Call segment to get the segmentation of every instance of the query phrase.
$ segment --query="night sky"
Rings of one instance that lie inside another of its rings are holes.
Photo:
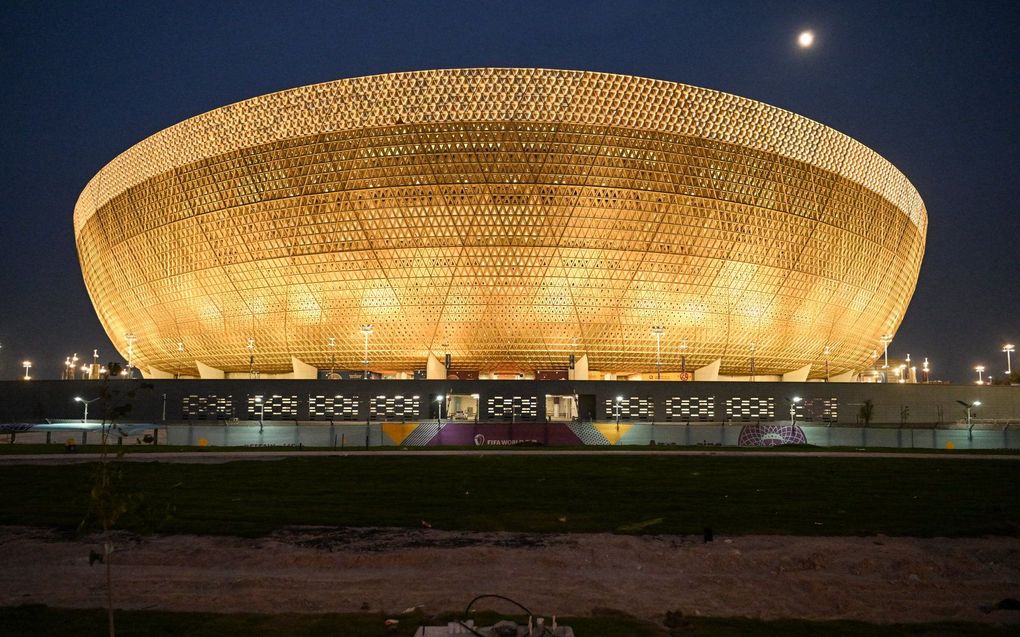
[[[909,178],[923,197],[929,214],[927,248],[917,289],[889,355],[931,359],[937,378],[970,382],[976,363],[1001,376],[1006,364],[1001,344],[1020,341],[1020,231],[1020,3],[1012,2],[565,2],[223,2],[6,2],[0,9],[0,102],[2,106],[0,232],[0,379],[18,378],[22,359],[33,360],[35,378],[58,378],[64,357],[98,348],[103,362],[118,359],[96,317],[82,281],[73,236],[72,209],[84,184],[116,155],[147,136],[191,116],[250,97],[302,85],[367,74],[437,68],[495,66],[565,68],[636,75],[709,87],[785,108],[844,132],[883,155]],[[801,51],[795,41],[803,28],[816,32],[815,47]]]

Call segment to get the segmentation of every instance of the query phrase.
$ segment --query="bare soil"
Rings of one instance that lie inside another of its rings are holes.
[[[644,619],[660,620],[666,611],[679,611],[687,615],[856,620],[885,622],[971,621],[1020,623],[1020,612],[992,610],[1001,599],[1020,597],[1020,542],[1014,538],[945,539],[940,538],[740,536],[704,543],[700,537],[558,534],[469,533],[434,530],[298,528],[259,539],[183,536],[143,537],[118,533],[114,557],[115,603],[120,608],[252,613],[385,611],[396,614],[416,606],[427,612],[459,610],[478,593],[498,593],[518,600],[542,615],[583,615],[612,608]],[[104,604],[104,570],[100,564],[89,565],[89,551],[103,551],[100,538],[68,539],[48,530],[0,526],[0,605],[35,603],[66,607],[98,607]]]

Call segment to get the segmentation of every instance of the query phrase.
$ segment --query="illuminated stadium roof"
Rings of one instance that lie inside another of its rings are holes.
[[[736,96],[676,83],[601,73],[536,69],[467,69],[388,74],[301,87],[240,102],[188,119],[140,142],[110,162],[86,185],[74,212],[76,239],[86,285],[104,327],[119,351],[148,373],[289,373],[301,363],[318,368],[363,369],[365,326],[370,324],[369,368],[408,373],[449,352],[455,369],[482,371],[565,369],[571,353],[594,371],[623,375],[663,371],[718,365],[722,375],[748,375],[750,358],[761,376],[798,372],[820,378],[827,358],[833,375],[869,367],[881,335],[895,332],[912,295],[924,250],[927,216],[918,193],[896,167],[848,136],[788,111]]]

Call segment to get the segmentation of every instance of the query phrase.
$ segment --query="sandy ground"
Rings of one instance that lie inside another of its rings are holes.
[[[719,537],[712,543],[684,536],[554,535],[445,532],[427,529],[294,529],[257,540],[222,537],[173,536],[144,538],[118,534],[115,558],[115,605],[122,608],[231,612],[343,612],[369,609],[397,613],[418,605],[428,612],[460,609],[477,593],[498,593],[518,600],[542,615],[587,615],[595,609],[616,609],[645,619],[660,619],[667,610],[692,615],[771,618],[850,619],[878,622],[964,621],[1020,623],[1020,611],[989,610],[1002,598],[1020,598],[1020,541],[1010,538],[955,539],[867,538],[813,538],[778,536]],[[0,526],[0,605],[36,603],[69,607],[98,607],[104,603],[104,568],[89,565],[89,550],[102,550],[97,537],[71,541],[47,530]]]

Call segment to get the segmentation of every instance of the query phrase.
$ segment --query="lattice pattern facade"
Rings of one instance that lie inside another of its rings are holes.
[[[486,398],[486,418],[501,420],[535,420],[538,416],[538,399],[534,396],[511,396],[497,396]]]
[[[196,361],[230,372],[249,371],[251,338],[259,372],[289,372],[292,356],[319,368],[362,369],[362,324],[372,324],[371,368],[404,371],[421,368],[428,354],[451,353],[455,369],[526,370],[564,368],[569,354],[587,354],[590,369],[623,373],[655,370],[654,324],[663,326],[663,370],[679,368],[679,346],[685,342],[689,368],[722,358],[722,374],[745,374],[753,343],[758,374],[776,374],[814,364],[818,376],[828,347],[832,374],[866,366],[881,334],[895,332],[912,294],[924,249],[927,217],[917,190],[888,162],[849,137],[793,113],[739,97],[675,83],[597,73],[528,69],[469,69],[395,74],[336,81],[262,96],[194,117],[142,141],[108,164],[86,187],[75,208],[76,241],[87,287],[109,337],[125,356],[133,334],[132,359],[137,366],[197,373]]]
[[[688,398],[678,397],[668,397],[665,402],[665,421],[681,421],[688,422],[695,421],[710,422],[715,420],[715,397],[692,397]]]

